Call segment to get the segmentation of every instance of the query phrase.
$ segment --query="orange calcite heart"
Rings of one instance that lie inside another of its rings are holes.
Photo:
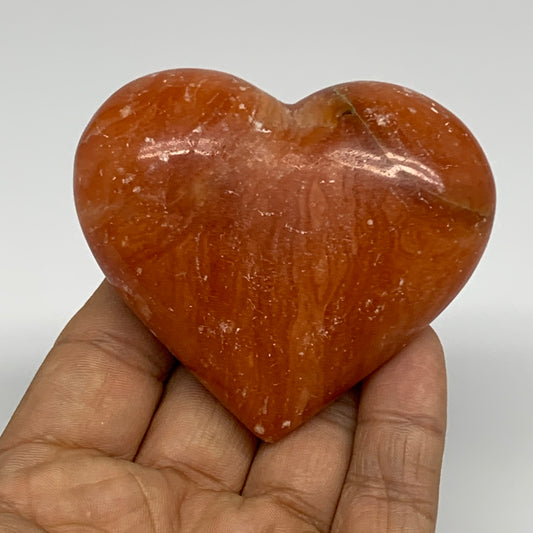
[[[392,356],[442,311],[469,278],[485,247],[493,220],[495,193],[491,170],[475,138],[452,113],[428,98],[399,86],[374,82],[347,83],[323,90],[289,106],[234,76],[212,71],[186,69],[157,73],[132,82],[110,97],[91,120],[80,141],[75,162],[75,197],[80,221],[89,244],[105,275],[137,315],[171,351],[238,418],[258,437],[272,442],[289,433]]]

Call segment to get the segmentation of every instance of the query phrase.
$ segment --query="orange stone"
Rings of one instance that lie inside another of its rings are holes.
[[[272,442],[293,430],[400,350],[442,311],[467,281],[484,250],[493,221],[496,192],[488,162],[474,137],[452,113],[428,98],[399,86],[374,82],[347,83],[323,90],[288,106],[238,78],[218,72],[188,69],[157,73],[132,82],[110,97],[95,114],[80,140],[75,163],[75,198],[80,221],[90,246],[105,275],[137,315],[185,366],[254,434]]]

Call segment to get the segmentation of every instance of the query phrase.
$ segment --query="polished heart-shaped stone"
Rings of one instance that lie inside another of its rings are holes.
[[[391,357],[438,315],[467,281],[485,248],[493,220],[495,192],[489,164],[474,137],[452,113],[430,99],[400,86],[374,82],[345,83],[316,93],[292,105],[284,104],[240,79],[220,72],[187,69],[161,72],[133,81],[110,97],[97,112],[81,137],[75,161],[75,197],[79,218],[88,243],[107,278],[144,323],[242,423],[263,440],[274,441],[294,429]]]

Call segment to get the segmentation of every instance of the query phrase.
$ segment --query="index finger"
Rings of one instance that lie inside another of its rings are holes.
[[[130,459],[134,457],[160,399],[165,381],[174,365],[175,360],[130,311],[112,287],[104,281],[84,306],[67,325],[46,358],[0,439],[0,451],[24,442],[47,441],[71,447],[96,449],[108,455]]]

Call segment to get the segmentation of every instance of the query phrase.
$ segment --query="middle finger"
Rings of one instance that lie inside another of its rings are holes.
[[[202,488],[240,492],[243,485],[256,448],[256,440],[197,380],[188,370],[181,366],[176,369],[168,383],[165,392],[137,455],[136,462],[156,468],[171,468],[177,470]]]

